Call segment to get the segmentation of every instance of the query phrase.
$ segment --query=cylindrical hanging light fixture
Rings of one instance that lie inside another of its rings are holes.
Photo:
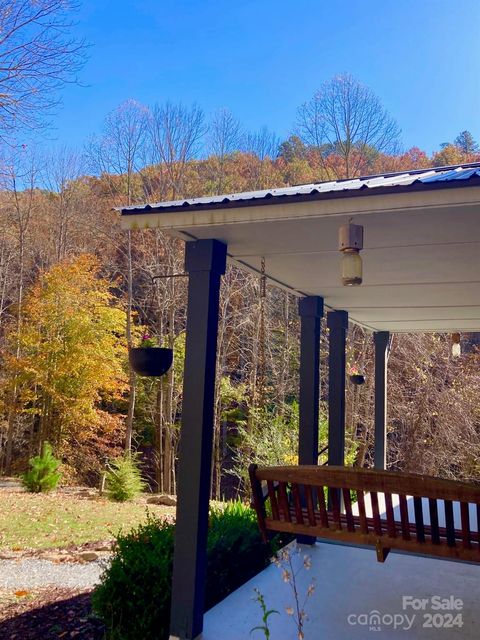
[[[350,223],[340,226],[339,233],[339,250],[342,254],[341,265],[341,272],[342,284],[345,286],[357,286],[362,283],[363,273],[362,259],[359,252],[363,249],[363,226]]]
[[[461,353],[460,334],[461,333],[453,333],[451,336],[452,342],[451,353],[452,351],[452,356],[456,358],[460,357]]]

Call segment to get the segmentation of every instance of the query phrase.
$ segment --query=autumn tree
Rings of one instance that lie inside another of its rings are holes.
[[[459,134],[455,139],[454,143],[463,153],[467,155],[471,155],[479,151],[479,147],[472,135],[469,131],[466,130],[459,133]]]
[[[103,134],[100,138],[93,138],[87,148],[87,154],[92,166],[108,180],[113,201],[117,204],[130,205],[134,194],[134,181],[142,167],[147,133],[148,111],[146,107],[131,98],[123,103],[106,117]],[[132,316],[133,298],[133,271],[131,230],[126,233],[126,246],[120,248],[125,264],[121,270],[125,277],[127,298],[126,321],[126,335],[128,347],[133,347],[133,320]],[[131,451],[136,397],[136,374],[129,365],[129,395],[126,427],[125,450]]]
[[[85,59],[85,44],[72,36],[71,14],[78,6],[74,0],[3,0],[0,6],[0,137],[5,140],[21,128],[33,129],[41,124],[45,115],[58,103],[58,89],[67,82],[74,81]]]
[[[50,237],[53,261],[60,261],[64,259],[70,254],[77,251],[80,239],[77,231],[80,220],[84,220],[87,214],[85,210],[89,195],[84,184],[80,179],[85,170],[84,160],[81,154],[63,147],[46,156],[41,177],[43,182],[48,188],[52,195],[50,199],[50,207],[54,232]]]
[[[292,162],[297,159],[303,160],[307,160],[308,156],[308,147],[298,135],[292,135],[286,140],[285,140],[280,144],[278,154],[282,158],[287,162]]]
[[[9,149],[8,155],[4,157],[0,183],[5,191],[5,212],[13,230],[16,247],[16,294],[11,303],[15,310],[12,319],[12,347],[15,358],[19,358],[21,354],[21,343],[23,324],[23,305],[25,282],[27,275],[27,258],[28,244],[31,221],[38,195],[36,187],[38,167],[35,156],[25,149],[18,151]],[[7,430],[5,463],[6,473],[10,472],[11,468],[18,399],[18,380],[15,372],[8,390]]]
[[[143,168],[143,161],[145,157],[145,145],[147,137],[148,110],[145,106],[133,99],[127,99],[106,116],[101,136],[93,136],[87,146],[86,153],[91,169],[96,173],[101,173],[110,183],[111,194],[117,204],[130,205],[134,197],[140,197],[140,192],[135,190],[135,183],[139,184],[137,173]]]
[[[279,167],[287,185],[317,182],[322,179],[322,167],[318,167],[316,162],[316,155],[309,146],[304,143],[298,135],[291,135],[288,139],[283,141],[279,146],[277,166]]]
[[[297,126],[299,135],[305,143],[316,148],[324,168],[330,171],[337,178],[347,178],[358,175],[361,169],[368,164],[369,156],[373,157],[375,152],[384,152],[389,153],[395,150],[399,137],[400,129],[372,90],[359,82],[350,75],[346,74],[335,77],[324,83],[311,99],[299,108]],[[341,161],[339,165],[330,161],[337,155]]]
[[[207,139],[208,151],[213,155],[217,162],[215,169],[215,189],[216,193],[221,194],[224,188],[225,170],[225,165],[227,157],[234,152],[238,150],[242,136],[242,128],[240,123],[228,109],[223,108],[216,111],[213,116],[209,124]]]
[[[277,158],[280,144],[280,141],[276,134],[265,126],[256,131],[246,133],[243,138],[241,148],[247,154],[247,163],[246,167],[248,172],[249,189],[263,189],[274,186],[280,186],[278,183],[278,178],[275,174],[274,160]]]
[[[10,385],[15,384],[20,401],[13,407],[18,417],[26,417],[28,427],[26,437],[33,438],[37,451],[45,439],[52,443],[59,455],[76,442],[82,442],[104,419],[100,411],[100,402],[119,397],[124,388],[125,379],[123,368],[126,356],[125,342],[122,338],[125,320],[123,311],[115,305],[111,292],[111,283],[99,276],[99,262],[91,256],[83,255],[75,259],[66,260],[42,274],[25,298],[19,356],[16,351],[17,335],[15,329],[7,337],[8,351],[5,355],[6,375],[4,386],[4,399],[8,402]]]
[[[150,162],[157,165],[162,170],[160,185],[161,197],[173,199],[184,196],[186,174],[189,161],[194,159],[198,153],[206,131],[204,112],[195,104],[189,107],[183,105],[167,102],[163,104],[157,104],[153,107],[149,120],[149,136],[148,141],[150,153]]]
[[[442,166],[447,166],[451,165],[460,164],[465,161],[465,156],[462,150],[454,144],[447,143],[441,147],[443,148],[434,154],[432,158],[432,165],[441,167]]]
[[[244,151],[255,154],[261,162],[267,158],[274,159],[277,157],[279,151],[280,141],[277,135],[267,127],[265,126],[256,131],[245,134],[241,147]]]
[[[466,130],[459,133],[453,143],[449,142],[445,142],[440,145],[440,150],[433,155],[432,162],[433,166],[445,166],[476,161],[479,159],[479,147],[472,135],[469,131]]]

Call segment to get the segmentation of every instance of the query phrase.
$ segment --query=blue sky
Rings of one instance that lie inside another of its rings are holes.
[[[290,0],[83,0],[76,31],[91,43],[90,57],[79,78],[84,86],[69,85],[63,92],[63,107],[53,119],[56,129],[51,135],[67,146],[81,146],[92,133],[100,131],[106,114],[128,97],[147,104],[169,100],[198,104],[208,113],[220,107],[229,107],[249,130],[266,125],[285,138],[294,126],[297,107],[311,96],[321,83],[337,73],[349,72],[374,90],[402,128],[402,140],[405,148],[416,145],[430,152],[442,142],[453,139],[460,130],[468,129],[480,140],[480,0]]]

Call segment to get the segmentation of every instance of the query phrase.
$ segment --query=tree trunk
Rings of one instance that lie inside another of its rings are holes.
[[[25,251],[24,246],[24,237],[25,229],[19,213],[19,278],[18,301],[16,324],[16,342],[15,357],[18,362],[20,355],[20,336],[22,324],[23,298],[24,264]],[[15,371],[11,398],[10,409],[8,413],[8,424],[7,433],[6,452],[5,471],[6,475],[11,475],[13,448],[13,444],[15,432],[15,426],[17,414],[17,374]]]

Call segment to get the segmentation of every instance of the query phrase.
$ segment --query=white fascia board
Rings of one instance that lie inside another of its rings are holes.
[[[386,194],[353,196],[343,198],[321,199],[304,202],[274,203],[217,209],[179,209],[178,211],[152,212],[125,214],[121,215],[121,228],[126,229],[160,228],[166,231],[191,230],[194,239],[193,229],[197,227],[209,227],[256,222],[265,222],[275,220],[288,220],[330,216],[363,215],[385,211],[407,211],[456,206],[480,206],[480,189],[477,185],[472,187],[452,188]]]

